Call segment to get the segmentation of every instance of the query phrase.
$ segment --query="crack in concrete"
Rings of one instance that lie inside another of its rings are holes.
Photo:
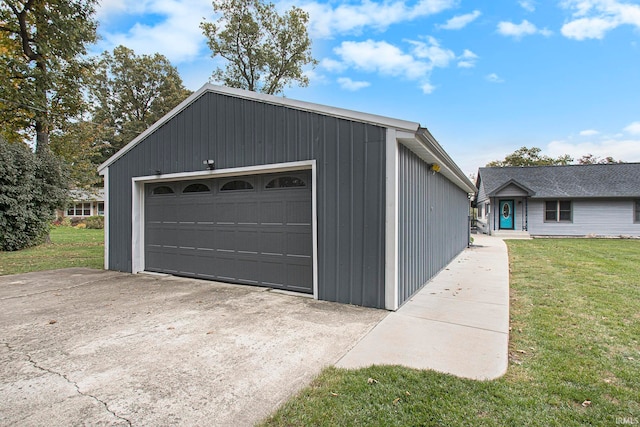
[[[32,357],[30,354],[21,351],[13,348],[8,342],[1,342],[10,352],[22,354],[32,366],[39,370],[59,377],[65,380],[69,384],[73,386],[79,395],[90,398],[103,405],[107,412],[108,412],[115,417],[127,423],[128,426],[133,426],[132,422],[128,419],[119,415],[109,407],[107,403],[96,396],[81,391],[78,384],[70,379],[64,374],[39,365]]]

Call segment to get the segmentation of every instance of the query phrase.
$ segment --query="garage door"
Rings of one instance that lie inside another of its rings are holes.
[[[313,292],[312,257],[312,232],[311,175],[309,170],[304,172],[233,177],[204,180],[145,184],[145,270],[229,282],[263,286],[309,293]]]

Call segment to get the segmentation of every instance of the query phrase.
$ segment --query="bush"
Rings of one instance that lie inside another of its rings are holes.
[[[53,226],[60,227],[68,227],[72,225],[71,222],[71,220],[67,217],[58,217],[52,224]]]
[[[84,222],[86,224],[86,228],[89,229],[103,229],[104,227],[104,217],[100,216],[92,216],[85,219]]]
[[[49,232],[49,225],[54,216],[54,209],[63,205],[66,194],[66,180],[59,160],[45,147],[38,154],[34,154],[26,144],[22,143],[9,144],[0,137],[0,251],[15,251],[42,243]]]

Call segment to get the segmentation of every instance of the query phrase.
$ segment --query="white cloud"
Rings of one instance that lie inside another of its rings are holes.
[[[405,77],[411,80],[416,80],[425,77],[431,69],[426,62],[418,60],[411,55],[402,51],[401,49],[384,41],[378,41],[368,40],[363,42],[345,41],[339,46],[334,49],[335,53],[341,58],[344,63],[356,69],[368,72],[378,72],[384,75]]]
[[[462,55],[457,58],[458,62],[457,66],[460,68],[471,68],[475,67],[476,62],[479,57],[471,51],[467,49],[465,49]]]
[[[579,135],[582,136],[593,136],[598,134],[600,133],[596,130],[590,129],[586,130],[584,130],[579,132]]]
[[[289,0],[285,0],[280,4],[289,7],[294,4],[308,12],[310,16],[310,23],[309,28],[312,38],[330,38],[342,34],[358,34],[369,28],[382,31],[392,25],[439,13],[453,7],[457,4],[457,0],[421,0],[413,5],[407,5],[405,1],[400,0],[380,2],[376,2],[369,0],[362,0],[357,3],[340,3],[311,1],[307,2],[293,2]]]
[[[370,83],[365,81],[354,81],[351,79],[346,77],[342,77],[337,79],[337,81],[341,87],[346,90],[352,91],[356,91],[366,87],[370,86]]]
[[[533,24],[527,20],[523,20],[520,24],[515,24],[507,21],[503,21],[498,24],[497,30],[499,34],[506,36],[510,36],[518,39],[524,36],[531,35],[540,34],[549,37],[552,33],[551,31],[545,28],[539,29]]]
[[[330,58],[325,58],[319,61],[320,68],[321,67],[331,72],[340,72],[344,71],[347,67],[344,63]]]
[[[418,82],[423,92],[427,94],[435,90],[435,86],[430,83],[430,74],[434,68],[444,68],[457,59],[454,52],[441,46],[435,38],[427,37],[422,40],[404,40],[411,47],[408,51],[386,41],[375,41],[370,39],[365,41],[344,41],[334,49],[334,53],[338,56],[338,60],[332,59],[320,61],[324,68],[343,71],[350,68],[363,72],[376,73],[384,76],[399,77]],[[478,57],[467,49],[461,56],[462,60],[473,61]]]
[[[492,83],[503,83],[504,81],[503,79],[499,77],[496,73],[492,73],[487,75],[486,74],[485,79],[488,81]]]
[[[429,60],[431,67],[439,67],[443,68],[447,67],[452,60],[455,59],[455,55],[453,51],[441,47],[439,43],[435,38],[428,36],[426,42],[420,41],[413,41],[409,40],[408,42],[414,46],[413,53],[417,58]]]
[[[422,93],[428,94],[432,93],[435,89],[435,86],[427,82],[421,85],[421,90],[424,92]]]
[[[616,0],[564,0],[561,4],[564,8],[573,11],[571,20],[563,25],[561,32],[565,37],[578,40],[593,39],[602,39],[608,31],[612,30],[622,25],[630,25],[640,29],[640,5]]]
[[[630,124],[626,127],[625,126],[624,131],[630,134],[635,135],[640,135],[640,121],[637,121]]]
[[[520,0],[519,3],[519,4],[521,7],[529,12],[534,12],[535,10],[535,2],[531,0]]]
[[[451,30],[455,30],[462,29],[470,23],[477,19],[481,15],[481,11],[476,10],[471,13],[460,15],[455,16],[447,21],[445,24],[437,26],[438,28]]]
[[[202,17],[213,15],[213,9],[210,3],[199,0],[153,0],[134,2],[120,0],[102,1],[97,11],[97,16],[105,26],[106,30],[100,31],[102,38],[97,47],[102,50],[110,50],[119,45],[124,45],[134,50],[136,54],[152,54],[157,52],[163,54],[174,64],[193,60],[209,54],[206,48],[206,41],[199,27]],[[123,14],[129,18],[140,15],[153,15],[156,21],[149,23],[138,22],[127,28],[118,29],[116,24],[109,25],[117,22]]]

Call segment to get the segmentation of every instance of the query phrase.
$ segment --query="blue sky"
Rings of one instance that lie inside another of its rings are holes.
[[[309,11],[313,53],[320,65],[307,71],[312,84],[305,88],[287,88],[286,97],[418,122],[426,126],[467,175],[489,161],[502,158],[522,146],[539,146],[545,155],[569,154],[576,158],[589,153],[600,157],[609,156],[628,162],[640,162],[640,2],[629,0],[458,0],[378,1],[285,0],[273,2],[282,10],[295,5]],[[94,48],[94,54],[122,44],[141,54],[162,53],[178,68],[186,86],[194,91],[208,81],[219,60],[213,59],[198,24],[204,19],[215,20],[210,0],[102,0],[98,13],[100,41]]]

